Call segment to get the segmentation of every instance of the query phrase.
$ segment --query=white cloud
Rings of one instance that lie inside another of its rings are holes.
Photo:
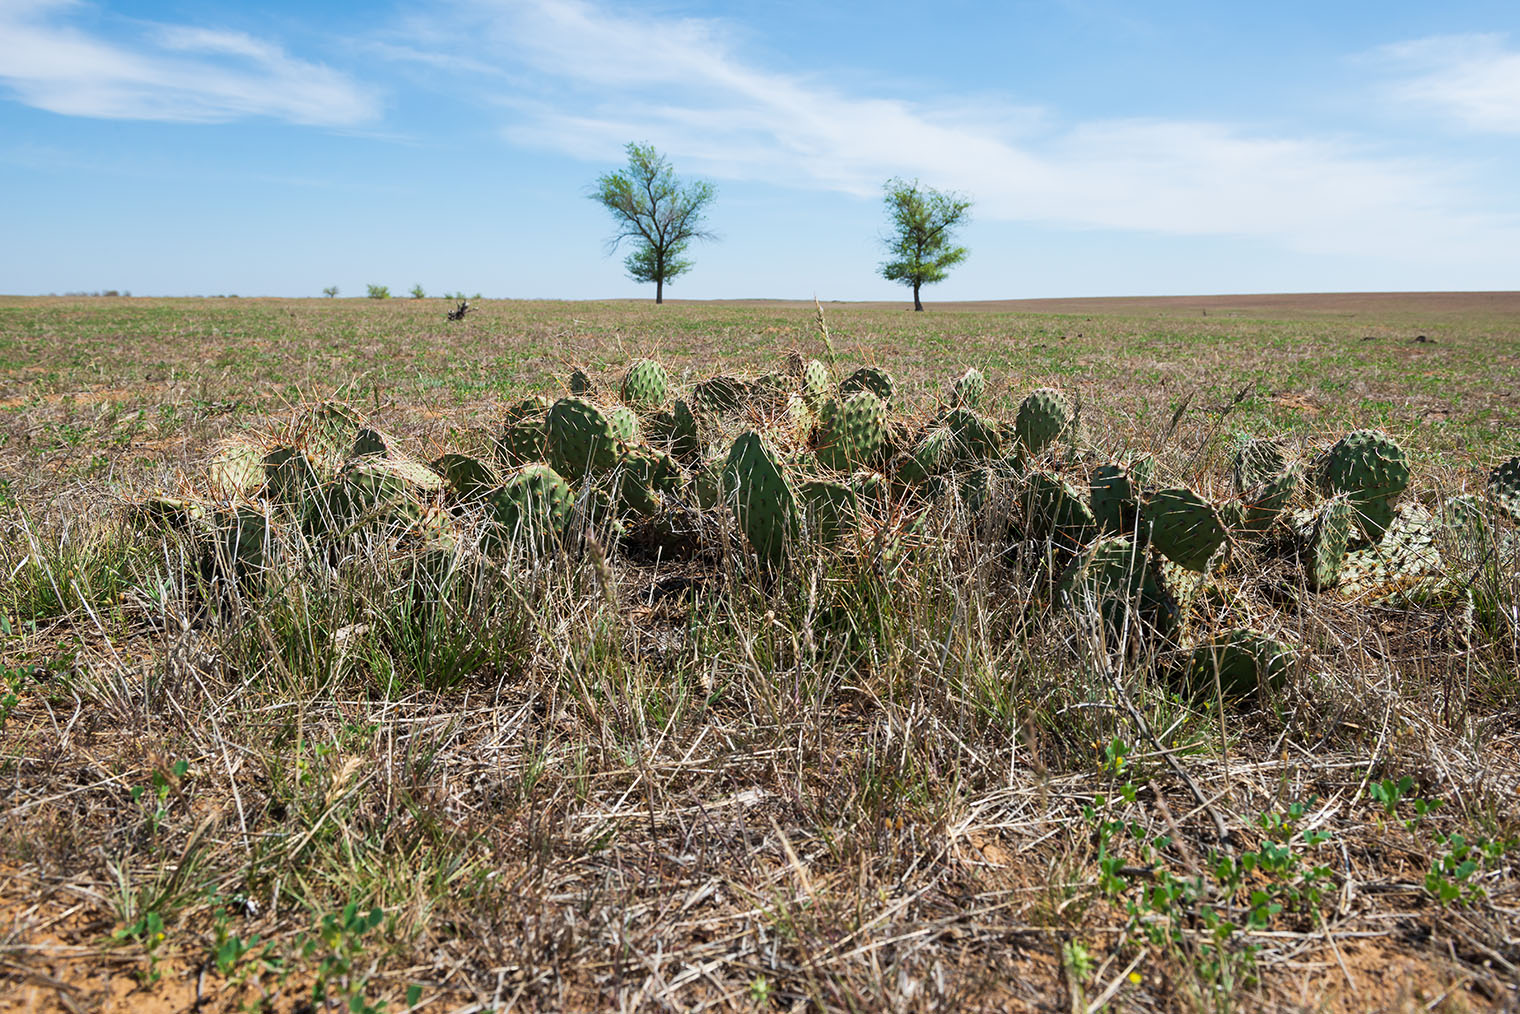
[[[71,0],[0,0],[0,81],[20,102],[55,113],[99,118],[213,122],[248,116],[266,116],[306,125],[339,126],[366,123],[379,113],[375,96],[336,70],[289,56],[278,46],[242,33],[172,25],[152,25],[135,41],[101,38],[65,23],[67,15],[87,10]]]
[[[1520,52],[1506,47],[1506,37],[1499,34],[1471,34],[1430,37],[1386,46],[1374,52],[1374,58],[1390,70],[1405,76],[1388,86],[1393,100],[1453,119],[1472,130],[1506,134],[1520,134]]]
[[[734,25],[711,20],[623,14],[585,0],[460,0],[410,21],[405,34],[432,53],[450,52],[456,39],[469,39],[469,56],[516,70],[516,91],[497,100],[512,112],[507,134],[514,141],[600,161],[618,161],[624,142],[645,139],[673,156],[684,171],[873,196],[887,176],[902,175],[971,194],[979,217],[1178,234],[1251,237],[1303,252],[1473,261],[1513,250],[1520,235],[1518,209],[1482,207],[1459,169],[1424,159],[1399,157],[1338,137],[1269,135],[1231,124],[1162,120],[1100,120],[1058,125],[1050,112],[1010,102],[922,102],[846,90],[821,77],[766,69],[746,53],[753,48]],[[499,90],[501,81],[479,81],[480,89]]]

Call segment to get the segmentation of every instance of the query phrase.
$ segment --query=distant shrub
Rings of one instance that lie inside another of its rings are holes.
[[[323,289],[322,292],[327,298],[335,298],[339,293],[339,287],[334,284]]]
[[[425,299],[426,293],[423,287],[419,282],[410,289],[410,294],[413,299]]]
[[[367,298],[374,299],[388,299],[391,295],[387,286],[371,284],[367,285]]]

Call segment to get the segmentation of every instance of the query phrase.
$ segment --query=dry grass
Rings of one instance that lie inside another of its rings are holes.
[[[580,361],[609,372],[629,355],[656,352],[674,371],[761,367],[813,338],[811,306],[494,304],[451,329],[435,304],[295,301],[1,300],[4,674],[16,693],[0,732],[0,1010],[310,1009],[319,982],[334,1002],[434,1009],[1173,1009],[1460,1010],[1512,1007],[1520,1000],[1520,885],[1512,843],[1520,833],[1520,647],[1503,613],[1254,597],[1250,605],[1305,648],[1282,699],[1243,712],[1180,700],[1153,663],[1110,654],[1084,617],[1035,614],[1037,570],[1005,562],[953,520],[888,581],[821,554],[799,559],[785,582],[765,583],[727,553],[673,566],[595,545],[481,572],[419,642],[399,563],[381,541],[355,543],[337,569],[295,569],[231,602],[209,594],[175,540],[151,540],[125,522],[121,499],[198,471],[216,442],[271,427],[301,398],[339,392],[419,450],[484,446],[506,401]],[[927,314],[828,306],[834,343],[846,361],[884,361],[920,399],[965,362],[988,370],[1004,410],[1029,387],[1050,381],[1082,395],[1089,434],[1104,448],[1155,447],[1170,474],[1217,484],[1233,430],[1282,432],[1301,449],[1361,422],[1395,431],[1415,453],[1417,498],[1472,485],[1520,433],[1520,323],[1510,309],[1378,309],[1241,318],[1144,311],[1074,317],[970,310]],[[1499,843],[1444,905],[1426,884],[1457,834]],[[1390,812],[1367,789],[1408,776],[1414,784]],[[860,633],[839,636],[830,605],[870,617]],[[1284,908],[1250,925],[1253,890]],[[1263,864],[1237,877],[1218,864],[1250,855]],[[1222,941],[1210,918],[1240,927]],[[1442,803],[1421,817],[1411,796]]]

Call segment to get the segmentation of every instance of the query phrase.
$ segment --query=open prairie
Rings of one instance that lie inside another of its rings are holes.
[[[953,379],[975,366],[989,382],[980,409],[1008,433],[1032,389],[1058,388],[1080,411],[1049,469],[1086,486],[1094,462],[1152,460],[1163,484],[1250,508],[1231,483],[1241,439],[1268,436],[1308,473],[1317,454],[1352,429],[1383,430],[1408,459],[1403,507],[1440,520],[1451,495],[1482,492],[1493,468],[1520,452],[1520,293],[1439,293],[1020,301],[903,307],[838,303],[814,304],[485,301],[458,323],[440,300],[0,298],[0,1013],[27,1010],[957,1010],[1476,1010],[1520,1005],[1520,577],[1513,520],[1485,513],[1479,546],[1448,550],[1419,595],[1307,589],[1299,545],[1266,549],[1232,533],[1199,568],[1176,633],[1113,643],[1112,616],[1059,604],[1056,581],[1079,554],[1027,535],[1030,460],[978,466],[992,494],[900,495],[848,549],[789,536],[783,563],[750,556],[725,507],[685,502],[700,461],[665,496],[691,515],[697,548],[653,551],[625,526],[589,522],[557,542],[484,555],[463,592],[442,580],[421,596],[412,524],[322,541],[300,524],[270,536],[255,580],[227,578],[193,532],[145,522],[142,505],[165,494],[209,505],[208,470],[219,453],[297,440],[316,403],[339,400],[385,436],[386,453],[430,463],[446,451],[489,457],[513,405],[584,368],[608,402],[631,359],[657,358],[679,392],[712,375],[785,371],[789,351],[827,362],[837,382],[862,364],[890,370],[901,451],[939,419]],[[1213,634],[1245,625],[1287,644],[1292,659],[1243,700],[1178,684]],[[713,430],[715,447],[745,428],[785,427],[759,402]],[[781,455],[791,469],[818,449],[792,419]],[[246,489],[204,512],[250,509]]]

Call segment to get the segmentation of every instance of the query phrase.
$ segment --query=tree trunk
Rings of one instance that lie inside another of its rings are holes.
[[[915,312],[922,312],[923,308],[919,294],[921,283],[915,279],[913,287],[914,308]]]
[[[656,304],[663,304],[663,278],[656,278],[657,289]]]

